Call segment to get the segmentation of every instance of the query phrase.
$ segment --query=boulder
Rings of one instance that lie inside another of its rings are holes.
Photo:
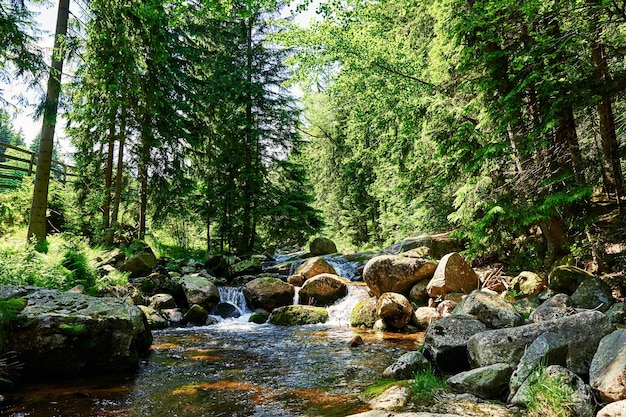
[[[279,307],[273,310],[269,319],[271,324],[280,325],[302,325],[324,323],[328,320],[328,313],[326,309],[322,307],[311,306],[307,305],[291,305],[287,306]]]
[[[436,268],[436,263],[423,259],[407,258],[390,255],[382,255],[370,259],[365,266],[363,273],[364,280],[376,298],[386,292],[393,292],[408,295],[412,287],[419,282],[432,276]]]
[[[439,263],[430,282],[428,283],[427,290],[430,297],[443,297],[450,292],[459,292],[468,294],[479,286],[479,279],[476,273],[460,254],[454,252],[444,256]]]
[[[349,340],[348,345],[351,348],[353,348],[364,345],[364,341],[360,335],[355,335]]]
[[[519,314],[523,317],[529,318],[532,313],[538,308],[541,303],[538,297],[532,296],[513,301],[512,305]]]
[[[544,333],[535,340],[524,353],[510,379],[509,384],[509,401],[511,401],[516,392],[527,378],[542,367],[553,365],[558,365],[565,366],[567,361],[568,349],[568,341],[562,336],[552,333]]]
[[[455,309],[453,314],[470,315],[474,316],[483,323],[490,329],[519,326],[524,322],[522,316],[517,312],[513,306],[502,299],[497,293],[486,290],[475,290],[465,297]]]
[[[626,400],[626,331],[622,330],[616,330],[601,340],[591,363],[589,374],[591,387],[596,391],[604,402],[612,402]]]
[[[569,347],[567,362],[567,367],[577,374],[586,374],[589,370],[589,366],[600,340],[606,335],[613,331],[613,326],[605,315],[596,311],[585,311],[572,316],[529,324],[517,327],[485,331],[474,335],[467,340],[467,349],[472,367],[480,367],[487,366],[497,363],[507,363],[514,367],[516,367],[527,348],[538,337],[543,333],[550,332],[561,336],[568,341]]]
[[[201,326],[206,324],[209,313],[204,307],[197,304],[193,304],[185,314],[184,313],[183,320],[184,322],[192,324],[192,325]]]
[[[539,375],[543,373],[543,377],[549,379],[556,379],[555,384],[562,386],[569,386],[572,391],[572,397],[567,404],[569,411],[568,415],[575,417],[580,417],[593,416],[594,406],[594,398],[591,390],[580,377],[568,369],[558,365],[551,365],[537,373],[526,379],[526,380],[512,399],[510,404],[527,407],[531,400],[536,400],[536,387],[541,387],[545,383],[539,383]]]
[[[277,307],[292,305],[295,292],[293,285],[287,283],[277,278],[257,278],[244,285],[242,290],[248,304],[255,308],[261,308],[270,312]]]
[[[305,280],[309,279],[317,275],[325,273],[333,274],[337,274],[335,270],[324,258],[318,257],[308,259],[304,262],[296,269],[295,273],[303,276]]]
[[[621,401],[614,402],[605,406],[597,413],[596,417],[626,417],[626,399]]]
[[[130,256],[130,257],[117,263],[116,268],[123,272],[129,272],[131,278],[139,277],[148,275],[156,265],[157,261],[155,256],[151,253],[144,252]]]
[[[148,325],[151,330],[157,330],[166,328],[168,325],[168,320],[161,315],[158,311],[151,307],[147,306],[139,305],[138,307],[140,308],[146,317]]]
[[[550,289],[558,293],[560,292],[572,295],[580,283],[589,278],[593,278],[593,275],[580,268],[569,265],[563,265],[553,268],[548,277],[548,285]]]
[[[216,276],[221,277],[225,277],[230,275],[230,266],[229,259],[225,256],[221,254],[216,254],[208,253],[205,258],[204,266],[210,274]]]
[[[88,373],[103,373],[120,372],[134,369],[138,366],[141,355],[147,352],[152,342],[152,336],[144,313],[137,307],[111,297],[98,298],[80,294],[62,292],[34,287],[14,286],[0,286],[0,300],[20,299],[20,310],[9,326],[3,327],[4,335],[0,334],[0,355],[13,351],[17,361],[23,364],[21,375],[27,377],[55,377]]]
[[[389,326],[396,329],[400,329],[410,323],[412,316],[412,306],[406,297],[401,294],[389,292],[382,294],[378,300],[376,307],[377,316],[385,322]]]
[[[267,310],[261,309],[256,309],[251,315],[249,318],[249,322],[251,322],[257,324],[262,324],[266,323],[269,318],[270,314]]]
[[[413,313],[412,322],[417,328],[421,330],[425,330],[435,321],[441,318],[441,316],[438,312],[436,308],[432,307],[420,307],[415,309]]]
[[[468,339],[477,334],[481,334],[487,330],[486,326],[481,322],[470,316],[454,315],[439,319],[430,325],[426,332],[424,344],[424,355],[431,360],[436,367],[442,371],[447,372],[457,372],[469,369],[467,350]]]
[[[363,327],[372,328],[374,324],[378,318],[376,312],[377,299],[373,297],[367,299],[359,301],[355,306],[352,311],[350,317],[350,325],[353,327]]]
[[[577,313],[573,307],[573,303],[570,297],[566,294],[561,293],[556,295],[545,301],[530,314],[529,319],[530,321],[535,323],[548,320],[552,320],[573,315]]]
[[[429,282],[429,279],[424,279],[415,284],[411,289],[409,293],[409,298],[410,302],[419,306],[427,305],[429,297],[427,290],[427,286]]]
[[[228,302],[219,302],[214,309],[215,314],[219,316],[224,319],[233,318],[240,318],[241,314],[240,310],[234,305]]]
[[[220,295],[217,287],[210,279],[197,275],[185,275],[179,279],[184,294],[188,305],[190,306],[197,304],[210,312],[220,300]]]
[[[461,393],[469,393],[484,399],[498,399],[503,398],[506,394],[507,390],[506,386],[513,370],[511,366],[507,364],[495,364],[488,366],[474,369],[457,374],[447,379],[447,384],[455,391]]]
[[[446,317],[451,315],[458,305],[458,303],[454,301],[450,300],[444,300],[437,305],[436,310],[440,317]]]
[[[383,371],[382,378],[387,379],[405,380],[413,378],[417,372],[423,372],[429,369],[431,365],[421,352],[416,351],[412,351],[404,354]]]
[[[305,281],[300,291],[300,302],[304,304],[323,306],[327,306],[346,296],[348,292],[346,280],[334,274],[323,273],[315,276]]]
[[[508,294],[515,298],[520,298],[539,295],[547,286],[547,280],[543,277],[536,273],[528,271],[523,271],[511,280],[508,290]]]
[[[254,257],[253,258],[242,261],[235,264],[231,266],[231,275],[234,276],[249,275],[253,275],[258,274],[262,272],[262,266],[261,262],[258,258]]]
[[[304,282],[304,278],[302,275],[298,274],[293,274],[295,275],[290,275],[287,280],[288,283],[292,285],[300,287],[302,286]]]
[[[391,411],[404,409],[408,402],[412,393],[409,386],[393,385],[384,390],[383,392],[368,400],[367,404],[371,407],[378,410],[386,410]],[[389,416],[388,411],[382,416]]]
[[[614,304],[611,287],[606,283],[600,279],[595,277],[591,277],[582,281],[574,293],[572,294],[571,299],[576,307],[584,309],[594,309],[605,312]]]
[[[169,325],[180,325],[184,323],[184,316],[180,308],[175,308],[173,309],[165,309],[160,311],[160,314],[164,316],[168,322]]]
[[[422,247],[426,247],[429,248],[429,255],[436,259],[440,259],[445,255],[452,252],[458,252],[464,249],[463,243],[457,239],[449,237],[449,233],[442,233],[444,234],[432,235],[423,235],[415,237],[410,237],[406,238],[400,242],[394,244],[384,250],[385,253],[398,254]]]
[[[309,245],[311,255],[316,256],[337,253],[337,248],[335,244],[332,240],[322,237],[318,237],[313,240]]]
[[[96,257],[96,268],[100,269],[99,268],[105,265],[113,266],[119,262],[124,260],[126,257],[125,253],[118,248],[114,248],[105,252]]]
[[[168,294],[159,293],[154,295],[150,298],[150,302],[149,306],[155,309],[160,310],[165,309],[176,308],[177,306],[174,298],[172,295]]]
[[[626,325],[626,303],[614,303],[605,314],[610,318],[611,322],[617,325]]]

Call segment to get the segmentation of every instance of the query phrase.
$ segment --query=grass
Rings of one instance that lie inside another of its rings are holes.
[[[412,390],[413,396],[412,398],[415,403],[422,405],[428,405],[436,403],[436,398],[438,394],[445,392],[447,385],[444,378],[436,374],[430,365],[425,371],[419,372],[414,375],[414,379],[409,383]]]
[[[407,385],[410,383],[407,381],[402,381],[386,379],[381,379],[367,386],[363,391],[360,396],[364,401],[370,400],[370,399],[378,397],[380,395],[392,386],[398,386]]]
[[[570,385],[562,376],[551,376],[546,373],[543,366],[538,371],[534,373],[529,395],[530,400],[527,405],[528,413],[528,417],[569,417],[573,415],[578,415],[579,413],[574,411],[574,405],[576,402],[576,395],[573,388]],[[590,406],[588,413],[584,413],[579,417],[589,417],[593,416],[593,411]]]

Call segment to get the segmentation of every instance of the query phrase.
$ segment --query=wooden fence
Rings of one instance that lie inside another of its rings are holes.
[[[38,155],[32,151],[4,143],[0,143],[0,190],[16,188],[20,185],[23,177],[33,175],[36,169]],[[52,160],[51,173],[51,177],[57,178],[65,185],[70,177],[77,176],[72,171],[75,167],[56,160]]]

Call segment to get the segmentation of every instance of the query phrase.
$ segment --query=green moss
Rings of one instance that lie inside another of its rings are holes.
[[[86,334],[88,331],[88,326],[82,323],[72,324],[68,324],[64,323],[59,326],[59,328],[64,335],[74,337],[80,336]]]
[[[379,396],[392,386],[409,386],[409,381],[403,381],[384,379],[376,381],[365,388],[359,397],[363,400],[366,401]]]

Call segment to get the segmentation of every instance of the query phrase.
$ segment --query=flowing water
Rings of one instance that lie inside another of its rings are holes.
[[[0,406],[0,415],[13,417],[94,416],[144,416],[157,417],[234,416],[279,417],[304,416],[319,417],[344,416],[364,411],[369,408],[357,398],[363,387],[380,378],[383,370],[405,351],[416,349],[422,341],[420,335],[406,335],[356,330],[347,326],[349,313],[358,300],[367,296],[366,287],[350,286],[349,295],[336,305],[329,308],[330,321],[323,325],[284,327],[267,324],[259,325],[248,323],[249,312],[237,289],[222,289],[222,299],[238,307],[242,314],[241,318],[222,320],[212,326],[172,329],[154,332],[154,342],[150,353],[135,374],[41,383],[30,383],[6,395]],[[366,342],[358,348],[348,348],[348,341],[358,332]]]

